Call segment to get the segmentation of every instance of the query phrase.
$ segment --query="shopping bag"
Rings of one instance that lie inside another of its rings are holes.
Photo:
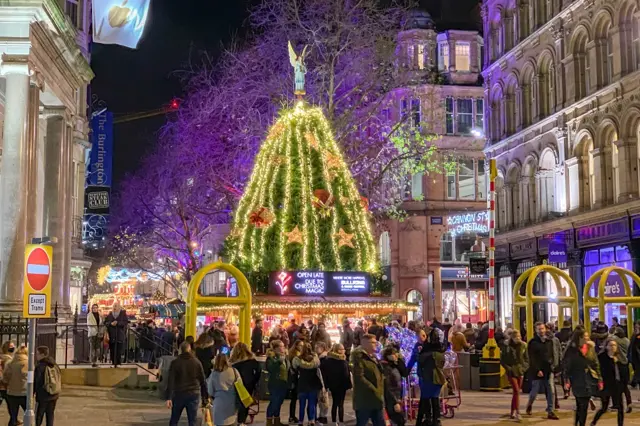
[[[240,403],[246,408],[253,404],[254,401],[252,396],[249,393],[240,379],[238,375],[237,370],[234,369],[234,373],[236,377],[234,383]]]
[[[202,426],[214,426],[212,419],[211,412],[209,407],[202,407],[202,416],[203,420],[202,422]]]

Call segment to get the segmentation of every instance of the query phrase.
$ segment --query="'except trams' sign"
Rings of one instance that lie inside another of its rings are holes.
[[[368,273],[361,272],[295,271],[280,271],[270,273],[268,292],[270,294],[282,296],[366,296],[370,294],[370,278]]]

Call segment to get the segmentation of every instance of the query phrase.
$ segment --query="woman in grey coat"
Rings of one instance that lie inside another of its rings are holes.
[[[227,426],[236,424],[238,411],[237,406],[237,395],[234,383],[242,380],[237,370],[230,366],[228,355],[228,351],[221,350],[215,358],[212,371],[207,381],[209,395],[213,398],[213,403],[211,409],[213,424],[216,426]]]

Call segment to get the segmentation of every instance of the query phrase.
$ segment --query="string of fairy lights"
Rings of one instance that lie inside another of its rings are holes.
[[[278,261],[276,265],[271,264],[268,269],[350,269],[375,273],[377,266],[375,244],[370,229],[370,217],[322,110],[299,101],[294,108],[283,113],[272,127],[257,157],[255,167],[232,222],[230,261],[248,265],[252,271],[265,269],[265,253]],[[290,244],[300,244],[300,256],[291,256],[292,250],[287,249]],[[319,200],[316,194],[319,190],[328,192],[328,199]]]
[[[359,302],[351,302],[347,301],[341,302],[311,301],[258,301],[252,304],[252,311],[267,311],[288,312],[296,310],[345,310],[382,311],[397,310],[414,312],[418,310],[418,305],[402,301],[381,301]],[[214,311],[238,311],[241,305],[227,304],[213,306],[203,305],[197,307],[198,313],[202,314]]]

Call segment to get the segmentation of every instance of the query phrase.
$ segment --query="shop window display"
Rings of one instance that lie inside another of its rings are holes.
[[[422,320],[423,304],[423,298],[421,293],[417,290],[410,290],[407,295],[407,302],[418,305],[418,310],[414,312],[408,312],[408,320],[413,320],[415,321]]]
[[[584,259],[584,282],[586,283],[596,271],[609,266],[618,266],[626,269],[633,270],[631,255],[627,245],[620,245],[594,249],[585,251]],[[624,297],[624,285],[620,276],[614,273],[610,274],[605,287],[605,295],[611,297]],[[609,326],[612,322],[613,317],[617,317],[619,321],[627,318],[626,306],[623,304],[612,303],[605,306],[605,321]],[[598,318],[598,308],[590,308],[590,320]],[[590,294],[594,297],[597,297],[597,282],[590,290]]]
[[[486,291],[480,290],[467,290],[463,288],[457,290],[446,290],[442,291],[443,305],[443,318],[448,318],[452,320],[460,318],[463,323],[469,322],[474,323],[488,320],[488,296]]]

